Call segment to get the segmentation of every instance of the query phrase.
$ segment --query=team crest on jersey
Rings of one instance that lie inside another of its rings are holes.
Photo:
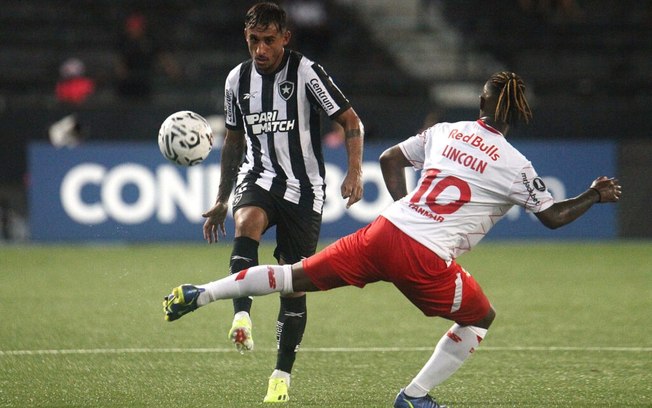
[[[294,93],[295,88],[295,84],[292,82],[288,81],[284,81],[280,83],[279,84],[279,92],[281,97],[286,101],[290,99]]]

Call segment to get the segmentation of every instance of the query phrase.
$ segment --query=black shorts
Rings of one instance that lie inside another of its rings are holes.
[[[238,186],[235,193],[233,209],[234,214],[240,208],[251,206],[260,207],[266,212],[268,219],[268,225],[266,231],[276,225],[276,247],[274,251],[274,256],[278,262],[282,259],[285,263],[292,264],[315,254],[319,238],[322,216],[311,209],[301,207],[265,190],[254,183],[248,183],[243,192],[242,186]]]

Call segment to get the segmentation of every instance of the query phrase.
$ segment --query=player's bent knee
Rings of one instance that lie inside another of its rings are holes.
[[[320,289],[317,287],[303,269],[301,262],[299,262],[292,265],[292,278],[293,290],[297,293],[301,293],[317,291]]]
[[[489,310],[486,315],[482,319],[475,323],[470,325],[482,328],[487,329],[490,327],[494,320],[496,316],[495,308],[491,307],[490,306]]]

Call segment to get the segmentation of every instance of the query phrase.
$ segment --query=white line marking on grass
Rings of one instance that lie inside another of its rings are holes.
[[[110,348],[106,349],[62,349],[40,350],[0,350],[0,356],[45,355],[95,354],[119,354],[142,353],[219,353],[234,352],[234,348]],[[583,347],[561,346],[524,346],[494,347],[489,346],[480,348],[476,351],[537,351],[544,352],[567,351],[592,352],[630,352],[643,353],[652,352],[652,347]],[[301,351],[306,352],[339,353],[374,352],[405,352],[432,351],[434,347],[358,347],[302,348]],[[270,349],[266,351],[275,351],[275,349]]]
[[[495,347],[487,346],[489,347],[479,347],[478,351],[486,349],[489,351],[584,351],[601,352],[605,351],[620,352],[652,352],[652,347],[604,347],[594,346],[596,347],[589,346],[585,347],[565,346],[525,346],[521,347],[517,346]]]

